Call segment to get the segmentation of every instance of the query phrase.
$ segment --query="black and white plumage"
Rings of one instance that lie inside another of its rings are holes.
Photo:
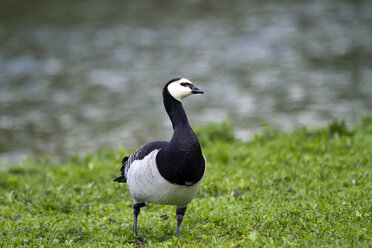
[[[137,218],[141,208],[151,203],[170,205],[176,205],[177,225],[175,236],[179,237],[179,231],[187,205],[195,196],[200,186],[206,170],[206,162],[204,157],[198,140],[189,123],[181,102],[182,99],[192,94],[203,94],[204,92],[185,78],[176,78],[169,81],[165,86],[163,90],[163,99],[164,105],[172,123],[174,132],[170,142],[164,141],[157,141],[146,144],[130,155],[123,158],[121,171],[122,175],[114,180],[118,182],[127,182],[134,201],[134,216],[133,231],[137,236]]]

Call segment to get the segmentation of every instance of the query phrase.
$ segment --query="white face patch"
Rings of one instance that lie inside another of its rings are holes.
[[[179,101],[192,94],[192,91],[190,87],[181,85],[183,83],[191,84],[192,85],[191,81],[187,80],[189,79],[182,78],[168,85],[168,90],[171,95],[176,99]]]

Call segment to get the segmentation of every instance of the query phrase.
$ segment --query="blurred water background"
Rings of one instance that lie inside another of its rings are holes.
[[[186,98],[184,104],[192,126],[230,119],[233,123],[238,137],[245,140],[260,132],[262,121],[287,132],[302,124],[312,128],[323,126],[335,119],[345,119],[349,125],[356,123],[362,115],[372,114],[372,1],[333,0],[239,1],[206,0],[176,1],[165,0],[143,1],[87,0],[69,1],[44,0],[36,1],[8,1],[0,0],[0,156],[2,160],[15,161],[28,154],[41,155],[49,154],[55,159],[64,159],[73,154],[83,154],[103,148],[117,148],[123,146],[132,150],[143,143],[158,139],[167,141],[171,135],[171,125],[162,105],[161,92],[163,85],[173,77],[186,77],[205,90],[206,94]]]

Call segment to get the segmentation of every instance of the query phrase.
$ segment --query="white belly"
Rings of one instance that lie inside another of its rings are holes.
[[[201,184],[203,178],[198,182],[190,186],[172,184],[162,177],[159,172],[156,165],[156,156],[159,150],[155,150],[141,160],[139,160],[132,162],[127,173],[127,181],[130,191],[135,203],[147,202],[161,204],[172,205],[176,205],[180,207],[187,205],[195,196]]]

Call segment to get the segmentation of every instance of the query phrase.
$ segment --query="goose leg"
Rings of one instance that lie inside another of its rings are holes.
[[[183,220],[184,215],[186,211],[187,206],[183,206],[185,207],[177,207],[176,213],[177,219],[177,226],[176,230],[175,237],[179,237],[179,232],[181,224]]]
[[[134,217],[133,222],[133,232],[137,237],[137,218],[140,211],[140,208],[146,206],[146,203],[135,203],[133,206]]]

